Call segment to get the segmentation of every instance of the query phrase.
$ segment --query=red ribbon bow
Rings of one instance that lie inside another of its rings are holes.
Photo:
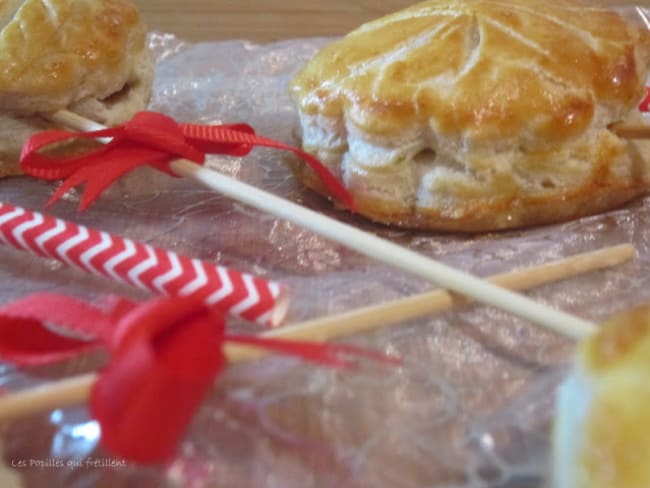
[[[115,454],[132,461],[144,463],[162,462],[171,458],[194,412],[226,363],[223,347],[225,341],[266,348],[329,366],[350,367],[356,364],[349,356],[364,357],[395,363],[396,359],[380,353],[343,345],[313,343],[227,334],[223,318],[216,310],[208,308],[200,301],[192,298],[157,298],[139,305],[124,299],[114,299],[102,308],[63,295],[36,294],[0,308],[0,357],[19,366],[41,365],[68,358],[96,348],[108,348],[111,359],[94,386],[90,398],[90,413],[101,425],[103,444]],[[62,335],[46,327],[46,323],[62,327],[68,334]],[[83,340],[70,337],[69,332],[80,333],[91,339]]]
[[[57,130],[41,132],[29,138],[23,147],[21,158],[21,167],[25,173],[37,178],[51,180],[66,179],[47,204],[55,203],[67,190],[86,182],[86,187],[80,203],[80,209],[84,210],[107,188],[120,177],[140,166],[147,165],[171,175],[168,165],[173,159],[184,158],[203,165],[206,153],[239,156],[247,155],[254,146],[263,146],[290,151],[299,156],[313,169],[331,194],[340,200],[350,209],[355,209],[352,198],[340,181],[315,157],[294,147],[255,134],[254,129],[246,124],[226,125],[207,125],[180,124],[168,116],[154,112],[140,112],[131,120],[120,126],[89,132],[73,132]],[[57,158],[45,156],[36,152],[47,146],[77,138],[93,139],[112,138],[111,142],[100,148],[79,156]]]

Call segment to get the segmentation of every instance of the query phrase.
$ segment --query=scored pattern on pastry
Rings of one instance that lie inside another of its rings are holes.
[[[612,122],[637,120],[650,60],[650,33],[627,22],[620,14],[571,0],[548,2],[540,0],[430,0],[371,22],[323,48],[294,79],[290,88],[299,110],[303,146],[339,173],[358,203],[360,213],[380,222],[416,227],[462,230],[489,230],[562,220],[616,205],[637,194],[640,186],[647,186],[648,167],[628,152],[627,142],[612,135],[606,127]],[[305,169],[296,172],[309,186],[324,192]],[[549,202],[557,207],[547,210],[537,210]],[[594,191],[601,192],[594,200],[586,196]]]
[[[506,64],[530,70],[568,88],[576,76],[582,76],[581,82],[585,82],[584,76],[569,69],[565,58],[580,53],[586,54],[600,49],[602,43],[620,46],[623,54],[629,46],[630,38],[615,32],[621,21],[615,23],[609,32],[598,31],[596,36],[589,29],[593,24],[580,25],[585,9],[603,18],[616,20],[612,13],[603,9],[579,7],[561,2],[553,5],[533,1],[539,10],[515,3],[475,1],[471,2],[448,2],[443,5],[429,2],[365,25],[350,35],[346,46],[334,51],[334,57],[345,58],[345,63],[332,62],[332,72],[326,66],[318,75],[325,75],[325,79],[311,86],[311,96],[319,97],[318,91],[334,95],[322,101],[334,103],[334,97],[350,97],[360,94],[354,89],[366,89],[366,86],[357,86],[358,78],[372,76],[372,91],[365,96],[384,101],[390,100],[382,90],[382,85],[393,73],[396,63],[410,62],[411,66],[404,68],[409,78],[404,80],[405,85],[427,84],[442,81],[455,83],[475,69],[486,75],[495,70],[492,64],[479,63],[484,56],[513,56]],[[553,52],[543,45],[550,29],[555,29],[559,35],[574,42],[566,48],[567,57],[557,50]],[[418,94],[407,92],[390,94],[397,100],[404,101]],[[445,51],[449,60],[460,57],[460,62],[435,63]],[[467,44],[454,44],[452,37],[461,35],[467,39]],[[480,80],[475,77],[470,81],[477,84],[466,88],[480,90]],[[496,37],[500,34],[506,36],[512,45]],[[547,61],[544,67],[535,62],[543,58]],[[538,23],[548,24],[543,29],[535,28]],[[403,25],[424,21],[422,26]],[[499,67],[494,74],[503,79]],[[425,67],[416,63],[431,60]],[[381,39],[388,39],[388,45],[384,46]],[[499,43],[499,50],[494,49],[494,43]],[[589,63],[590,59],[584,58],[582,62]],[[378,48],[372,43],[376,38]],[[549,8],[539,9],[542,5]]]
[[[172,296],[196,296],[209,305],[216,305],[234,315],[266,325],[274,325],[275,302],[282,293],[280,285],[243,273],[120,237],[19,208],[0,202],[0,242],[45,257],[49,257],[97,275],[111,278],[117,282],[136,286],[142,289]]]

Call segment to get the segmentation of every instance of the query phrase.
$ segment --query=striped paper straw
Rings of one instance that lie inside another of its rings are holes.
[[[288,304],[286,289],[280,284],[213,264],[93,229],[0,202],[0,241],[8,246],[44,257],[53,258],[76,268],[145,290],[168,296],[197,296],[207,304],[216,307],[226,313],[267,326],[276,326],[282,323],[286,315]]]

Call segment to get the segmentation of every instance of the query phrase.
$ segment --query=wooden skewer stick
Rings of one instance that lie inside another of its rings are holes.
[[[305,340],[321,342],[355,334],[435,313],[447,311],[468,301],[444,290],[434,290],[419,294],[353,310],[349,312],[314,319],[298,324],[290,325],[265,332],[261,336],[295,340]],[[624,263],[635,256],[635,248],[630,244],[622,244],[594,251],[583,253],[533,267],[500,274],[487,278],[489,282],[502,287],[518,291],[528,290],[542,285],[567,279],[588,272],[615,266]],[[226,348],[228,358],[233,362],[248,361],[267,355],[267,351],[257,348],[235,345]]]
[[[369,330],[436,312],[444,311],[464,301],[442,289],[429,292],[332,316],[312,320],[262,333],[260,336],[293,340],[324,341]],[[499,285],[519,290],[526,289],[575,276],[579,274],[620,264],[632,258],[635,252],[633,245],[624,244],[577,255],[535,267],[494,276],[489,280]],[[0,422],[82,403],[86,400],[96,379],[96,373],[89,373],[0,397]],[[227,345],[225,352],[229,362],[234,363],[253,360],[269,354],[267,350],[237,345]]]
[[[650,125],[642,124],[636,124],[619,122],[612,124],[607,128],[618,136],[625,139],[650,139]]]
[[[396,244],[338,221],[220,173],[203,167],[187,160],[178,159],[170,163],[170,167],[175,174],[188,178],[233,199],[292,222],[367,256],[395,267],[448,289],[508,312],[543,327],[575,339],[584,337],[595,330],[595,325],[582,319],[537,303],[530,299],[448,266]],[[50,115],[51,120],[66,126],[85,131],[105,127],[66,111],[60,111]]]

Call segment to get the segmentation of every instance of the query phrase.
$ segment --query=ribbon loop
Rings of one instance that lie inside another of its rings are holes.
[[[33,366],[46,364],[70,358],[100,346],[103,338],[105,338],[109,323],[105,312],[95,307],[76,299],[61,295],[41,293],[29,296],[8,305],[0,309],[0,357],[20,366]],[[54,327],[61,327],[71,333],[86,337],[83,339],[61,335],[47,325]]]
[[[206,153],[221,154],[226,154],[239,157],[248,155],[255,145],[248,137],[256,138],[254,129],[250,126],[246,124],[210,125],[182,124],[182,130],[189,143],[193,145]]]

